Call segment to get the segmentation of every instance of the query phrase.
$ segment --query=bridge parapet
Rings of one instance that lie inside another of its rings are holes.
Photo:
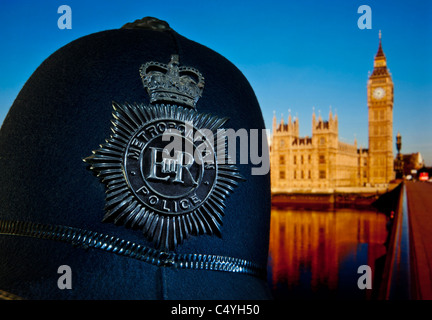
[[[378,298],[382,300],[407,300],[412,299],[412,282],[410,246],[410,228],[408,215],[407,196],[405,183],[401,183],[400,188],[398,205],[394,213],[393,221],[388,245],[386,259],[382,276],[381,284]]]

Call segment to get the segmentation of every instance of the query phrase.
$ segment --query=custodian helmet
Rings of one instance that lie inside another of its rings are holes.
[[[120,29],[100,32],[75,40],[54,53],[40,65],[21,90],[4,121],[0,133],[0,297],[20,297],[27,299],[270,299],[266,281],[270,204],[269,175],[252,175],[250,164],[237,164],[215,151],[226,150],[226,144],[211,144],[222,139],[215,134],[222,129],[245,130],[264,128],[263,118],[255,95],[247,80],[238,69],[221,55],[176,33],[166,22],[153,18],[145,18]],[[163,132],[168,132],[185,146],[189,144],[190,151],[167,152],[163,147],[172,140],[164,140]],[[214,136],[198,135],[206,130]],[[72,278],[64,278],[69,270]]]

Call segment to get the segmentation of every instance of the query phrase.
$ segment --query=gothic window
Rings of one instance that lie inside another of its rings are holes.
[[[280,159],[280,165],[285,165],[285,159],[284,155],[281,155],[279,161]]]
[[[296,171],[294,169],[294,179],[296,179]]]
[[[296,158],[296,156],[294,156],[293,161],[294,165],[295,164],[297,163]]]
[[[304,179],[304,172],[302,169],[301,174],[301,179]]]
[[[280,171],[279,174],[279,178],[282,180],[286,179],[285,178],[285,171]]]
[[[323,137],[321,137],[319,141],[321,141],[319,143],[321,144],[319,145],[324,145],[325,143],[325,138]]]
[[[311,179],[311,172],[309,169],[308,174],[308,179]]]
[[[325,156],[323,155],[319,155],[319,164],[325,164]]]
[[[301,164],[303,164],[303,163],[304,158],[302,154],[301,156]]]
[[[311,163],[311,155],[308,155],[308,163]]]
[[[322,179],[326,179],[326,174],[325,170],[320,170],[319,173],[319,178]]]

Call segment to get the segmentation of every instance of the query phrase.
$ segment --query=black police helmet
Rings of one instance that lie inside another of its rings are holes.
[[[267,299],[271,297],[266,283],[270,206],[269,174],[252,175],[252,164],[238,164],[238,154],[224,162],[209,141],[206,145],[212,161],[200,163],[185,151],[175,151],[164,158],[162,129],[178,130],[175,136],[197,152],[200,161],[208,154],[197,145],[209,140],[192,138],[203,128],[215,133],[221,129],[246,130],[257,129],[261,136],[264,123],[258,102],[248,81],[234,65],[217,53],[178,34],[165,22],[152,18],[145,18],[118,29],[95,33],[72,42],[55,52],[38,67],[17,96],[0,129],[0,295],[28,299]],[[259,148],[266,158],[267,147],[264,142]],[[188,136],[187,123],[191,123],[192,133]]]

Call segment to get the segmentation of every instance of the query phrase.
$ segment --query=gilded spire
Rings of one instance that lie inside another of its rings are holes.
[[[374,61],[374,69],[372,73],[369,77],[371,78],[374,77],[387,76],[389,75],[387,67],[386,58],[382,48],[382,34],[380,29],[379,34],[379,46]]]
[[[382,40],[382,34],[380,29],[379,34],[379,46],[375,59],[379,58],[380,57],[384,57],[385,59],[384,51],[383,53],[382,47],[382,43],[381,38]]]

